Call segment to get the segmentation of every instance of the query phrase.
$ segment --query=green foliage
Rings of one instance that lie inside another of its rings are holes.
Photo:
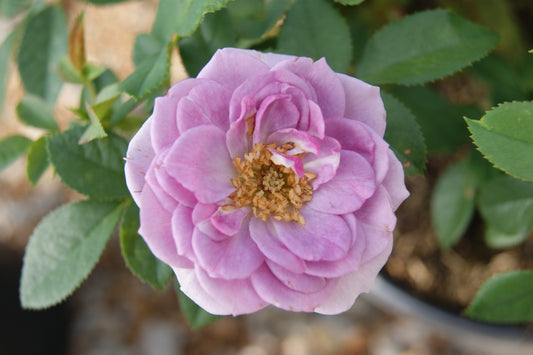
[[[13,32],[9,34],[9,35],[0,46],[0,112],[3,110],[4,106],[5,91],[7,82],[7,78],[9,71],[10,62],[10,58],[12,53],[13,46],[15,33]]]
[[[472,134],[472,139],[479,149],[494,166],[504,171],[513,176],[528,180],[533,180],[533,139],[533,102],[515,102],[511,103],[505,103],[490,111],[479,121],[466,119],[469,129]]]
[[[28,92],[41,97],[50,104],[54,103],[61,87],[62,83],[57,71],[57,68],[60,58],[67,53],[67,39],[66,20],[62,9],[56,6],[50,6],[38,13],[29,20],[24,33],[17,58],[17,62],[20,75],[25,88]]]
[[[472,117],[481,117],[482,113],[479,109],[473,107],[453,105],[448,102],[445,98],[429,88],[418,86],[409,87],[403,86],[397,86],[390,89],[391,93],[405,104],[415,116],[416,120],[420,125],[427,147],[428,153],[447,153],[456,151],[460,146],[468,141],[468,131],[462,118],[465,115]]]
[[[98,260],[104,248],[120,217],[122,206],[117,203],[89,201],[82,201],[62,206],[45,217],[35,229],[31,237],[26,250],[22,272],[20,295],[23,308],[31,309],[43,309],[59,303],[72,293],[88,275]]]
[[[173,274],[172,268],[155,258],[142,238],[138,233],[139,225],[139,209],[134,203],[130,203],[125,212],[120,227],[120,243],[123,256],[126,264],[133,273],[142,280],[148,283],[157,290],[162,290],[168,282]]]
[[[77,144],[87,127],[75,125],[67,131],[47,137],[47,150],[49,158],[56,172],[65,184],[79,192],[96,199],[116,199],[129,197],[129,193],[126,187],[124,175],[124,163],[123,158],[126,154],[127,142],[121,137],[111,133],[107,138],[94,140],[82,145]]]
[[[235,36],[232,27],[232,23],[227,11],[223,10],[207,15],[202,23],[194,33],[190,36],[180,40],[179,45],[181,57],[188,73],[191,77],[195,77],[210,59],[217,49],[225,47],[232,47],[235,43]]]
[[[25,153],[33,141],[23,136],[15,135],[0,139],[0,170],[2,170],[8,166]]]
[[[19,119],[24,123],[31,126],[51,131],[57,131],[58,127],[50,107],[42,98],[29,94],[27,94],[16,107],[16,112]]]
[[[343,73],[347,72],[352,53],[351,41],[349,28],[345,20],[332,5],[324,0],[297,0],[289,11],[279,34],[277,52],[310,57],[316,60],[325,57],[328,63],[335,71]]]
[[[145,59],[141,63],[132,74],[119,84],[119,89],[131,95],[138,100],[142,100],[154,91],[161,87],[164,83],[168,81],[170,75],[169,71],[170,65],[170,61],[171,45],[163,47],[160,51]]]
[[[487,242],[490,246],[497,248],[510,246],[518,244],[525,240],[529,231],[533,225],[533,182],[529,182],[516,179],[506,175],[502,175],[493,179],[482,187],[478,202],[478,206],[489,231]]]
[[[529,322],[533,321],[533,271],[514,271],[497,275],[485,282],[465,312],[467,316],[480,320],[489,322],[504,323]]]
[[[384,137],[389,144],[399,160],[402,162],[406,175],[423,174],[426,161],[426,149],[423,136],[413,114],[398,100],[394,97],[382,91],[381,95],[387,112],[387,125]]]
[[[446,250],[453,246],[463,235],[470,222],[474,212],[475,206],[474,199],[476,194],[477,182],[472,176],[469,170],[468,162],[464,160],[452,165],[440,176],[432,193],[431,202],[431,219],[437,234],[440,246],[442,249]]]
[[[221,317],[207,312],[200,307],[195,303],[187,296],[177,288],[176,291],[181,312],[185,317],[190,326],[194,329],[197,329],[209,325]]]
[[[77,1],[83,2],[94,3],[92,4],[102,5],[116,3],[127,1],[129,0],[79,0]]]
[[[210,12],[214,12],[226,6],[231,0],[161,0],[152,31],[152,33],[157,39],[163,43],[167,43],[175,33],[182,38],[193,33],[202,21],[205,14]]]
[[[389,83],[406,84],[420,84],[438,79],[461,69],[488,54],[490,50],[494,48],[498,40],[498,35],[494,32],[464,19],[447,10],[439,9],[416,13],[386,26],[376,33],[368,42],[357,69],[358,76],[363,80],[377,84]]]
[[[29,148],[27,158],[27,163],[26,170],[28,178],[32,185],[36,185],[43,173],[45,172],[49,165],[48,155],[46,149],[46,137],[43,136],[32,143]]]

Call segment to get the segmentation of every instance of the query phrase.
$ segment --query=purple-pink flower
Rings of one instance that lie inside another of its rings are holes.
[[[333,72],[324,59],[320,60],[230,48],[218,50],[196,78],[186,79],[171,87],[167,95],[156,100],[153,113],[132,140],[128,149],[125,169],[127,184],[140,210],[140,233],[155,256],[172,267],[184,293],[209,313],[237,315],[254,312],[270,304],[286,310],[336,314],[349,309],[359,294],[368,290],[390,254],[396,218],[394,212],[407,196],[402,166],[383,139],[386,114],[378,88],[346,75]]]

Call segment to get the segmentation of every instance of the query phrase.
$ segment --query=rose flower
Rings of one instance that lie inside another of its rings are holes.
[[[140,233],[155,256],[173,268],[183,292],[206,311],[215,314],[242,314],[254,312],[270,304],[286,310],[336,314],[349,309],[361,292],[367,292],[391,252],[396,209],[407,196],[402,166],[383,139],[386,114],[378,88],[346,75],[335,73],[323,60],[228,48],[216,52],[197,77],[184,80],[171,87],[166,96],[156,99],[154,111],[131,141],[128,149],[125,168],[127,184],[140,210]]]

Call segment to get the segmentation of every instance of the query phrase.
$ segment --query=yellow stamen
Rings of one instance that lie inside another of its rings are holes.
[[[264,221],[269,217],[279,221],[295,221],[304,226],[305,220],[298,210],[307,202],[311,201],[313,188],[309,183],[317,176],[312,173],[305,173],[303,178],[299,178],[291,168],[273,163],[271,149],[275,149],[282,154],[294,148],[294,144],[288,143],[279,147],[274,144],[266,146],[258,142],[251,151],[244,155],[244,159],[237,157],[233,162],[238,174],[238,179],[230,179],[235,190],[230,196],[236,205],[225,205],[222,209],[229,210],[247,206],[251,207],[254,216],[260,218]],[[301,158],[300,154],[296,156]]]

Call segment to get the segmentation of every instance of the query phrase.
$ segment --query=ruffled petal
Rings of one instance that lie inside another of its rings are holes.
[[[266,137],[272,133],[282,129],[295,127],[299,120],[300,114],[297,108],[291,100],[291,96],[278,94],[269,96],[264,100],[261,103],[255,116],[255,125],[253,133],[253,142],[254,144],[265,141]]]
[[[192,248],[192,236],[194,228],[194,225],[192,221],[192,208],[181,205],[178,205],[174,211],[171,218],[171,222],[172,234],[176,247],[177,254],[186,257],[193,262],[197,262]]]
[[[151,133],[152,142],[154,149],[157,153],[171,146],[180,135],[177,124],[177,118],[176,114],[178,101],[186,95],[194,87],[199,83],[194,79],[190,78],[179,82],[172,86],[165,96],[156,98],[152,115],[149,119],[153,120],[153,125]]]
[[[395,211],[404,200],[409,196],[409,192],[406,187],[404,181],[405,177],[403,167],[400,161],[399,161],[391,150],[388,150],[389,160],[389,166],[388,173],[383,181],[383,185],[388,192],[389,196],[391,200],[392,208]]]
[[[250,208],[245,207],[243,208],[237,208],[227,211],[221,208],[220,208],[211,216],[210,220],[214,227],[221,232],[229,236],[235,235],[241,228],[244,219],[250,212]]]
[[[333,178],[339,165],[341,148],[339,143],[335,139],[326,136],[323,140],[319,141],[320,147],[318,155],[312,154],[306,154],[303,158],[304,169],[306,173],[314,173],[317,177],[310,182],[314,189],[316,189],[322,184],[327,182]]]
[[[372,196],[376,188],[374,172],[371,166],[365,159],[355,152],[342,150],[341,154],[340,163],[335,175],[331,180],[324,184],[314,191],[312,199],[308,204],[309,207],[321,212],[335,214],[339,215],[353,212],[360,208],[366,200]]]
[[[235,170],[225,146],[225,132],[214,126],[198,126],[187,131],[177,140],[170,150],[164,164],[169,174],[185,187],[193,192],[198,200],[205,203],[210,203],[219,201],[232,193],[235,189],[229,179],[235,176]]]
[[[148,119],[142,126],[134,137],[130,141],[126,155],[125,172],[126,184],[133,198],[137,205],[140,205],[141,193],[146,182],[145,177],[147,173],[155,154],[151,144],[151,130],[152,120]]]
[[[305,293],[297,291],[287,286],[275,276],[267,266],[263,265],[259,270],[252,275],[251,280],[254,288],[261,298],[279,308],[292,311],[298,311],[311,312],[325,300],[330,296],[332,291],[336,285],[336,279],[327,279],[325,285],[319,291],[310,293]]]
[[[267,261],[268,266],[273,275],[287,287],[295,291],[306,293],[311,293],[318,292],[326,286],[326,279],[322,277],[311,276],[306,273],[294,273],[282,267],[271,261]]]
[[[201,125],[213,125],[225,131],[229,129],[229,104],[231,92],[221,85],[214,81],[210,80],[201,80],[199,84],[192,89],[188,94],[180,100],[177,106],[177,124],[181,134],[194,127]]]
[[[217,50],[209,62],[204,67],[197,76],[197,78],[206,78],[214,80],[223,85],[232,91],[243,83],[247,79],[269,71],[270,67],[256,56],[249,52],[234,48],[226,48]]]
[[[215,241],[203,233],[197,228],[194,230],[192,243],[195,254],[200,265],[211,277],[227,279],[240,279],[248,277],[264,262],[264,257],[250,237],[248,230],[248,223],[244,223],[240,231],[233,236],[222,241]]]
[[[176,246],[174,242],[171,220],[172,216],[167,210],[163,208],[154,194],[150,187],[146,185],[143,190],[140,200],[141,207],[140,210],[140,226],[139,233],[143,238],[150,249],[155,256],[164,262],[175,267],[192,267],[190,260],[178,255]]]
[[[332,292],[330,297],[324,300],[314,311],[321,314],[338,314],[351,308],[354,303],[356,298],[362,293],[370,291],[378,273],[386,262],[392,250],[392,238],[389,244],[377,255],[372,259],[363,264],[358,270],[342,277],[338,281],[335,288]]]
[[[354,213],[360,225],[368,225],[375,229],[378,229],[386,232],[392,235],[392,231],[394,230],[396,223],[396,219],[389,196],[386,190],[383,186],[379,186],[374,195],[369,199],[365,203],[359,210]]]
[[[295,146],[295,148],[288,151],[287,154],[292,155],[303,153],[311,153],[317,155],[320,151],[320,143],[318,139],[306,132],[294,129],[289,129],[279,130],[271,134],[266,141],[266,144],[276,144],[277,146],[281,146],[287,143],[293,143]]]
[[[272,223],[276,231],[280,241],[293,253],[297,256],[307,261],[330,260],[338,260],[343,258],[350,248],[352,241],[352,234],[348,226],[342,217],[334,215],[317,212],[304,205],[299,211],[301,215],[305,218],[305,226],[295,222],[289,222],[272,220]]]
[[[272,70],[285,69],[304,79],[310,83],[316,93],[316,100],[309,96],[308,98],[314,100],[321,109],[325,120],[330,118],[339,117],[343,117],[346,105],[346,101],[352,99],[351,95],[346,94],[342,83],[338,75],[328,65],[325,59],[323,58],[315,62],[312,59],[299,57],[292,60],[282,61],[272,68]]]
[[[301,273],[306,270],[305,262],[288,250],[286,246],[281,243],[270,221],[265,222],[257,218],[251,218],[249,228],[251,237],[266,258],[271,260],[292,272]]]
[[[257,293],[251,282],[250,278],[229,280],[213,278],[208,276],[208,274],[199,268],[196,268],[196,275],[200,284],[209,294],[216,295],[217,303],[222,305],[223,309],[216,309],[210,313],[217,314],[230,314],[235,315],[253,313],[263,308],[268,305]],[[203,308],[202,304],[198,304]]]
[[[353,77],[343,74],[336,73],[343,86],[346,97],[346,108],[343,114],[336,116],[354,119],[363,122],[374,130],[379,136],[383,137],[386,126],[386,112],[380,95],[380,91],[379,87],[373,86]]]

